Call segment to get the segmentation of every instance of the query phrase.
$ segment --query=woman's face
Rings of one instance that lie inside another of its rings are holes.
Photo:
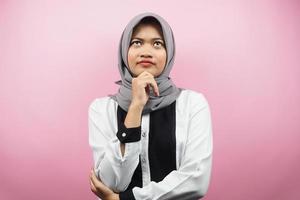
[[[132,36],[128,52],[128,62],[130,70],[135,77],[142,73],[143,71],[147,71],[155,77],[159,76],[162,72],[165,66],[167,57],[166,52],[165,45],[161,31],[159,25],[149,24],[139,24],[136,28],[132,35]]]

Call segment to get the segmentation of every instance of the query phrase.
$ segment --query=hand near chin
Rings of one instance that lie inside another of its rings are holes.
[[[149,99],[150,87],[154,89],[153,90],[156,96],[159,96],[159,89],[157,84],[152,74],[146,71],[143,71],[139,76],[132,79],[132,100],[131,104],[141,106],[139,107],[144,107],[148,100]]]
[[[91,170],[90,179],[90,184],[92,192],[97,196],[103,200],[119,200],[119,194],[114,192],[100,181],[96,176],[94,170]]]

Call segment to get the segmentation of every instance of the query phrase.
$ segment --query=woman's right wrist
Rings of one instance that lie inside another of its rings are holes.
[[[143,105],[136,103],[132,102],[129,107],[129,110],[127,111],[132,110],[135,112],[139,112],[142,113],[142,111],[144,107]]]
[[[129,107],[126,118],[124,123],[127,129],[128,128],[140,126],[141,122],[141,117],[143,108],[144,107],[137,104],[131,104]]]

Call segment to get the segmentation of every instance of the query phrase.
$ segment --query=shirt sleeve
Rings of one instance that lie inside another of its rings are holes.
[[[121,123],[121,127],[120,125],[119,129],[116,134],[120,142],[124,144],[124,143],[128,143],[140,141],[141,139],[141,126],[128,128],[123,124],[125,123]]]
[[[198,199],[204,196],[208,189],[210,177],[212,161],[212,132],[210,110],[208,105],[203,95],[198,95],[194,98],[191,108],[190,106],[191,111],[188,130],[188,136],[184,154],[181,161],[181,164],[178,169],[171,172],[160,182],[151,182],[142,188],[138,187],[134,187],[132,191],[136,200],[177,199]]]
[[[139,162],[140,146],[140,142],[135,137],[132,141],[129,136],[130,143],[125,143],[125,152],[123,157],[120,149],[120,141],[117,136],[118,131],[114,131],[111,113],[115,111],[114,106],[110,105],[107,98],[100,99],[96,99],[90,104],[88,114],[89,140],[89,144],[92,149],[94,161],[94,169],[96,174],[101,181],[107,186],[116,192],[124,191],[128,186],[131,180],[133,174]],[[133,135],[133,131],[137,131],[139,127],[128,130]],[[125,131],[123,126],[122,133]]]

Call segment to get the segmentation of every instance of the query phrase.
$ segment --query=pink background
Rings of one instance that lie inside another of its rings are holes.
[[[19,199],[38,200],[68,199],[73,200],[96,199],[90,190],[88,177],[92,161],[92,155],[88,143],[87,109],[93,99],[117,92],[118,87],[113,83],[120,78],[117,67],[117,49],[119,40],[124,27],[133,16],[145,11],[152,11],[164,17],[171,25],[175,35],[177,51],[175,64],[171,76],[178,86],[195,90],[204,94],[210,105],[213,119],[214,159],[211,183],[205,200],[296,200],[300,199],[299,187],[300,183],[300,105],[300,64],[300,1],[230,0],[178,1],[168,0],[164,1],[116,0],[109,1],[89,0],[66,1],[56,0],[26,0],[22,1],[8,0],[0,0],[0,7],[0,200],[15,200]]]

